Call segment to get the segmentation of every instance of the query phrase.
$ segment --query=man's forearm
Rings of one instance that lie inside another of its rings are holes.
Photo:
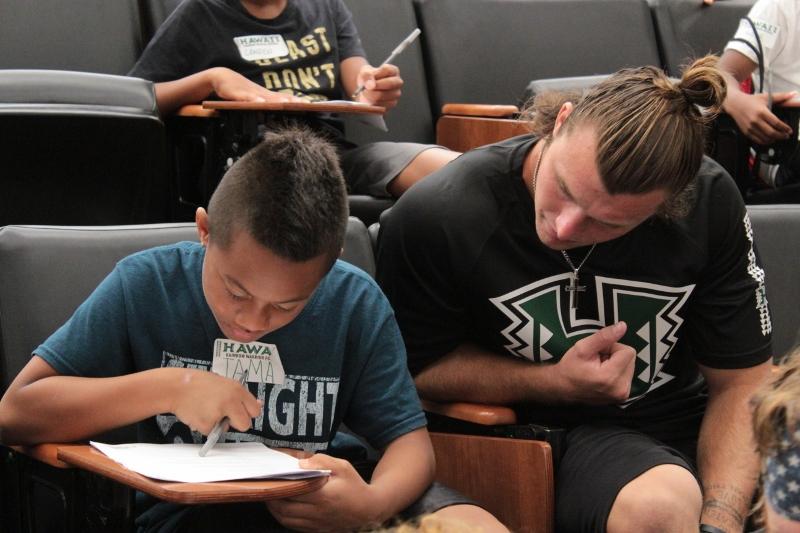
[[[442,402],[467,400],[481,403],[505,405],[528,401],[542,401],[553,398],[553,380],[548,380],[546,376],[552,372],[553,365],[535,365],[529,362],[500,355],[480,348],[471,344],[463,344],[418,374],[414,380],[421,398]]]
[[[746,522],[753,491],[747,491],[729,484],[704,486],[704,498],[701,519],[701,523],[711,525],[727,533],[742,532]]]
[[[703,489],[704,499],[701,522],[717,527],[728,533],[741,532],[745,525],[758,479],[759,459],[755,449],[750,415],[749,400],[758,384],[753,383],[727,388],[717,393],[711,393],[701,429],[698,450],[698,463]]]

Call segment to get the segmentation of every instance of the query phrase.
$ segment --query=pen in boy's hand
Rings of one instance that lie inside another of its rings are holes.
[[[415,28],[408,37],[405,38],[390,54],[380,65],[381,66],[390,63],[398,56],[421,34],[421,30],[419,28]],[[358,97],[366,88],[364,85],[360,85],[352,95],[351,98],[354,99]]]
[[[208,452],[218,441],[221,434],[228,422],[228,417],[224,417],[217,422],[209,434],[206,441],[198,452],[200,457],[204,457]],[[242,386],[246,383],[249,369],[246,369],[240,377],[239,382]]]

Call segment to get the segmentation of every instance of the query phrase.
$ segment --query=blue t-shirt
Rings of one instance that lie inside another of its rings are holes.
[[[249,390],[264,403],[264,411],[246,434],[232,430],[225,436],[227,440],[258,441],[275,446],[325,451],[341,422],[379,449],[401,436],[426,424],[412,380],[407,370],[404,346],[392,311],[382,292],[365,272],[338,260],[320,283],[304,309],[292,322],[258,340],[276,346],[287,378],[282,385],[249,383]],[[210,370],[215,339],[224,338],[203,295],[201,276],[205,249],[197,243],[180,243],[144,251],[123,259],[62,327],[34,351],[61,374],[91,377],[115,376],[162,367],[177,367]],[[192,431],[172,414],[161,414],[139,423],[139,439],[146,442],[201,442],[204,436]]]

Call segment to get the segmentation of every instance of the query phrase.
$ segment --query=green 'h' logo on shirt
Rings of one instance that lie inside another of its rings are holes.
[[[629,403],[670,381],[674,377],[662,371],[677,340],[677,332],[684,320],[677,314],[681,310],[695,286],[674,287],[599,276],[595,277],[595,297],[597,301],[597,318],[578,318],[574,309],[570,308],[566,289],[570,274],[559,274],[525,286],[490,300],[511,322],[501,333],[507,340],[505,348],[514,355],[538,363],[555,363],[579,340],[608,325],[623,320],[629,326],[621,342],[635,349],[637,356]],[[584,298],[592,297],[587,293]]]

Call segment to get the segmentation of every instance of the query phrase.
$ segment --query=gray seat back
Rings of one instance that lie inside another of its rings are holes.
[[[75,310],[114,267],[117,261],[132,253],[155,246],[186,240],[197,240],[197,231],[193,223],[126,226],[69,227],[65,226],[7,226],[0,229],[0,395],[30,358],[33,350],[68,319]],[[342,259],[352,263],[374,276],[375,264],[368,232],[362,221],[351,217],[348,224]]]
[[[144,47],[148,43],[160,26],[183,0],[139,0],[141,12],[142,23],[144,30]]]
[[[105,73],[121,75],[127,73],[142,50],[142,33],[137,0],[81,0],[76,2],[59,0],[0,1],[0,69],[55,69]]]
[[[773,333],[773,353],[777,360],[787,353],[794,345],[800,326],[800,204],[786,204],[784,205],[751,205],[747,206],[752,223],[756,246],[766,274],[766,289],[772,317]]]
[[[354,265],[360,268],[373,277],[375,276],[376,266],[375,259],[368,230],[363,221],[354,217],[350,217],[345,238],[341,259]]]
[[[74,311],[112,269],[118,260],[134,252],[158,245],[187,240],[197,240],[195,224],[164,224],[162,225],[72,227],[64,226],[7,226],[0,229],[0,343],[0,377],[4,391],[29,358],[33,350],[68,319]]]
[[[99,112],[110,111],[120,114],[130,114],[157,118],[157,110],[152,83],[141,79],[115,75],[74,71],[38,69],[9,69],[0,71],[0,114],[19,114],[26,111],[37,112],[55,112],[59,105],[62,113],[82,114],[86,109],[94,109]]]
[[[436,113],[447,103],[518,104],[528,84],[532,79],[608,74],[626,66],[637,66],[660,63],[651,15],[646,0],[416,0],[417,14],[425,39],[423,44]]]
[[[710,6],[694,0],[650,0],[663,66],[671,76],[680,77],[682,65],[686,65],[692,59],[711,53],[720,54],[723,50],[725,45],[735,33],[739,22],[748,12],[756,0],[727,0],[715,2]]]

